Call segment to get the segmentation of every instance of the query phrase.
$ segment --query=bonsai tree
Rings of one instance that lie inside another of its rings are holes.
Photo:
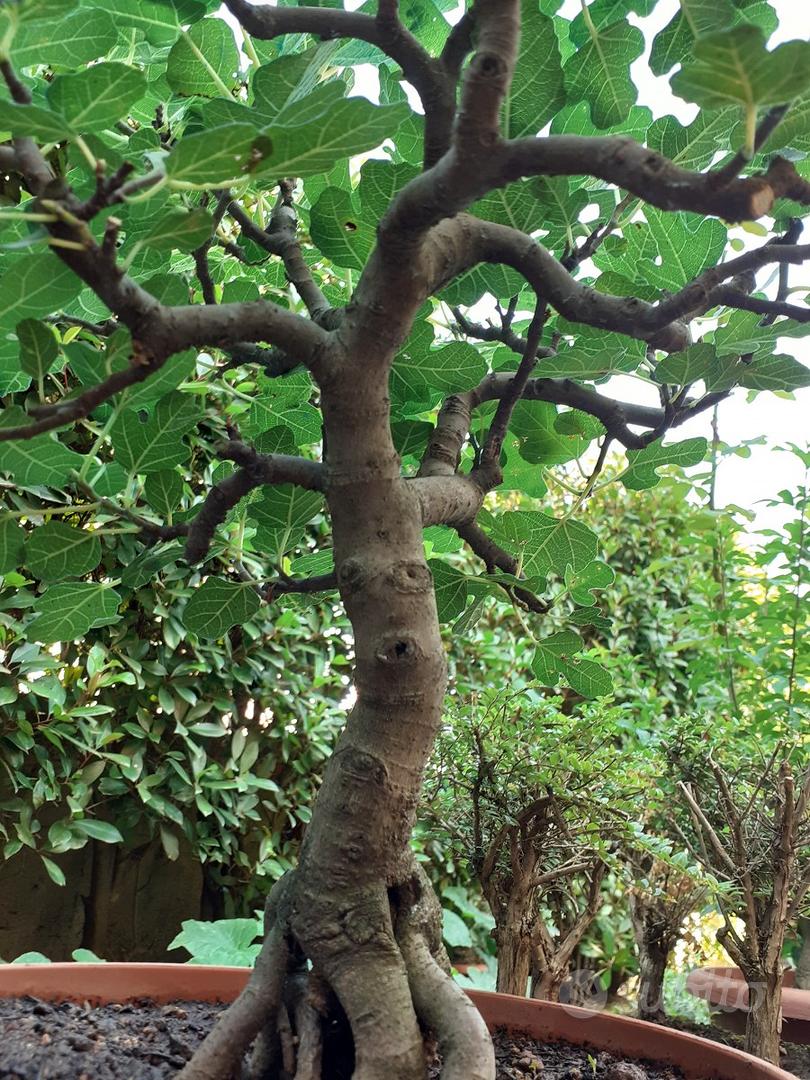
[[[683,796],[693,820],[696,842],[691,850],[728,887],[717,894],[724,923],[717,936],[748,982],[749,998],[744,1048],[774,1063],[779,1063],[781,999],[784,966],[782,956],[788,929],[803,909],[810,884],[810,770],[805,761],[795,780],[789,757],[774,752],[764,766],[740,747],[727,761],[709,759],[705,777],[680,782]],[[735,927],[732,915],[742,920],[742,932]]]
[[[686,918],[701,905],[706,895],[706,888],[695,876],[674,865],[672,858],[660,858],[646,851],[629,853],[628,861],[635,878],[628,891],[628,902],[638,955],[638,1017],[645,1020],[659,1022],[665,1019],[664,998],[664,979],[670,956],[681,937],[683,924]]]
[[[537,690],[516,694],[487,694],[450,714],[429,767],[423,816],[431,816],[438,832],[446,834],[465,853],[495,920],[494,936],[497,944],[497,989],[501,992],[525,996],[531,975],[531,996],[556,1000],[569,971],[571,959],[601,907],[601,885],[616,837],[623,833],[636,787],[615,750],[611,711],[590,710],[569,718],[559,711],[560,699],[538,700]]]
[[[42,523],[38,545],[53,557],[46,575],[31,569],[16,518],[3,522],[2,559],[30,640],[50,646],[119,620],[129,597],[122,566],[98,553],[93,532],[136,523],[154,578],[181,562],[195,591],[183,609],[186,628],[200,638],[217,639],[271,601],[337,590],[353,628],[353,692],[347,720],[323,779],[297,867],[269,895],[266,938],[247,990],[216,1026],[183,1077],[225,1078],[261,1027],[256,1070],[272,1074],[276,1025],[287,975],[298,985],[304,957],[343,1009],[353,1032],[356,1079],[424,1076],[422,1024],[437,1032],[445,1079],[492,1080],[493,1048],[477,1013],[441,967],[433,907],[408,845],[425,763],[441,723],[446,661],[438,626],[490,593],[515,600],[530,621],[547,610],[549,590],[566,590],[584,611],[535,632],[532,663],[539,679],[597,697],[610,686],[572,628],[595,618],[592,590],[606,579],[593,534],[574,519],[544,514],[538,465],[584,458],[593,475],[613,443],[627,451],[626,487],[649,487],[660,464],[700,462],[706,440],[664,443],[664,436],[738,387],[788,391],[810,382],[807,369],[774,345],[807,332],[808,308],[789,302],[789,279],[769,295],[755,275],[808,257],[789,221],[810,203],[810,186],[790,160],[807,136],[793,101],[810,87],[806,42],[767,47],[771,10],[700,2],[700,19],[680,14],[653,42],[652,67],[664,74],[680,61],[672,89],[704,109],[689,128],[638,106],[629,68],[645,45],[626,13],[639,4],[586,5],[573,20],[554,19],[553,3],[477,0],[452,28],[438,5],[384,0],[363,10],[228,0],[229,22],[218,16],[219,0],[17,0],[0,11],[3,208],[0,469],[33,522],[58,505],[62,527]],[[480,556],[486,572],[473,582],[441,558],[448,529]],[[645,403],[621,402],[593,385],[615,371],[636,372],[648,388]],[[731,257],[727,224],[767,218],[771,240]],[[195,505],[178,519],[166,511],[178,483],[202,471]],[[377,65],[379,101],[355,94],[353,64]],[[482,325],[471,308],[484,297],[500,318]],[[355,156],[383,147],[359,172]]]

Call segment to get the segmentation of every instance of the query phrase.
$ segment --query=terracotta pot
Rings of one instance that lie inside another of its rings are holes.
[[[688,1034],[633,1019],[589,1011],[581,1008],[486,992],[469,992],[491,1029],[499,1026],[528,1033],[539,1040],[562,1040],[594,1050],[606,1050],[618,1056],[640,1057],[678,1066],[689,1080],[795,1080],[790,1073],[741,1052]],[[182,1000],[231,1001],[247,981],[247,969],[174,964],[86,964],[62,963],[47,965],[0,965],[0,997],[31,995],[53,1001],[120,1002],[146,996],[160,1002]]]
[[[695,969],[688,975],[686,986],[690,994],[707,1002],[711,1008],[713,1021],[722,1029],[744,1034],[748,1009],[748,987],[740,970],[735,967],[708,967]],[[788,1042],[810,1044],[810,991],[795,988],[793,971],[785,972],[782,996],[782,1011],[783,1015],[782,1038]]]

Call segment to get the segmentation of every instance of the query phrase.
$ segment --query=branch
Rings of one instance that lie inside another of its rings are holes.
[[[458,79],[464,61],[472,50],[473,44],[473,32],[475,24],[475,9],[473,8],[464,13],[451,30],[447,38],[440,57],[441,62],[444,67],[454,78]]]
[[[712,306],[719,305],[766,315],[770,324],[779,316],[784,316],[801,323],[810,323],[810,306],[803,306],[795,305],[779,300],[774,301],[752,297],[730,285],[724,285],[716,288],[711,294]],[[780,272],[786,269],[787,263],[781,263]]]
[[[0,148],[0,173],[6,175],[19,171],[19,165],[16,151],[12,146],[2,145]]]
[[[467,336],[486,342],[499,342],[507,346],[514,352],[522,356],[526,348],[526,339],[522,337],[512,330],[509,322],[503,322],[500,327],[475,323],[469,320],[465,314],[455,306],[452,310],[461,332]],[[537,357],[542,358],[556,355],[556,350],[550,347],[543,347],[537,349]]]
[[[670,352],[683,350],[690,342],[689,328],[676,322],[674,317],[659,315],[660,307],[633,297],[621,297],[602,293],[581,283],[541,244],[519,230],[459,213],[455,218],[443,222],[431,231],[425,253],[428,264],[429,294],[438,291],[455,278],[481,263],[498,263],[510,266],[522,275],[536,292],[567,319],[648,341],[657,348]]]
[[[195,564],[203,560],[210,546],[215,530],[225,519],[232,508],[256,487],[268,484],[295,484],[309,490],[324,491],[325,479],[323,466],[319,463],[295,456],[260,454],[244,443],[232,441],[217,448],[219,457],[235,462],[240,468],[210,489],[199,512],[189,527],[184,557],[188,563]]]
[[[449,143],[455,107],[455,83],[438,61],[434,60],[398,19],[382,18],[341,9],[306,6],[294,8],[261,6],[257,7],[243,0],[226,0],[226,6],[252,36],[261,40],[270,40],[286,33],[310,33],[324,40],[350,38],[365,41],[379,48],[401,68],[407,81],[413,85],[421,99],[426,119],[425,146],[425,164],[430,165],[443,154]]]
[[[496,486],[501,482],[503,474],[500,464],[500,458],[504,440],[515,406],[522,397],[538,358],[538,349],[542,331],[548,315],[543,298],[537,296],[535,311],[528,332],[526,346],[519,367],[500,398],[483,447],[480,466],[475,472],[480,472],[488,488]]]
[[[638,449],[648,444],[645,436],[634,434],[627,425],[636,425],[655,430],[660,426],[665,414],[662,408],[623,402],[606,397],[594,389],[581,385],[570,379],[539,378],[527,381],[521,400],[537,400],[570,407],[595,417],[602,423],[609,435],[630,449]],[[513,380],[513,374],[498,372],[486,376],[476,389],[470,392],[472,409],[488,401],[498,400],[507,393]]]
[[[685,798],[699,832],[707,838],[718,860],[725,870],[736,878],[738,868],[726,850],[719,837],[694,797],[688,785],[679,780],[678,786]]]
[[[290,594],[288,593],[310,594],[336,590],[338,586],[337,575],[333,572],[304,579],[295,579],[282,575],[267,588],[267,599],[271,600],[273,595]]]
[[[315,282],[302,254],[297,234],[298,219],[293,200],[293,182],[284,179],[279,186],[279,197],[271,215],[269,228],[265,230],[258,226],[239,204],[233,201],[229,203],[228,211],[240,227],[243,235],[256,243],[271,254],[279,256],[283,259],[288,278],[298,293],[312,318],[318,321],[331,310],[331,305]]]
[[[753,146],[754,154],[758,151],[781,122],[790,107],[790,103],[771,107],[756,129]],[[709,174],[713,184],[717,187],[723,186],[737,177],[739,173],[751,159],[747,152],[740,149],[730,160],[727,164]]]
[[[662,210],[685,210],[734,222],[756,219],[768,214],[777,198],[790,198],[805,205],[810,204],[810,183],[800,176],[791,162],[779,157],[774,158],[766,172],[755,176],[726,182],[711,173],[700,173],[682,169],[662,155],[624,136],[596,136],[559,135],[516,140],[508,144],[503,180],[509,181],[532,175],[592,176],[621,187]]]

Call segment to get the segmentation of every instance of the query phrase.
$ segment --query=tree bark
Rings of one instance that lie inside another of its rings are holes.
[[[447,677],[431,577],[424,558],[421,515],[416,497],[403,480],[390,432],[387,392],[387,364],[378,357],[367,364],[361,395],[353,381],[339,375],[322,383],[322,404],[328,442],[328,501],[333,525],[335,566],[341,595],[354,630],[356,703],[327,768],[302,852],[292,904],[291,929],[318,972],[336,993],[352,1027],[356,1051],[355,1080],[422,1080],[425,1069],[423,1042],[409,989],[405,964],[395,939],[388,893],[411,873],[407,853],[425,763],[438,728]]]
[[[810,990],[810,918],[801,918],[798,925],[800,938],[800,950],[797,962],[795,979],[797,987],[804,990]]]
[[[781,968],[776,972],[764,972],[746,973],[749,990],[749,1007],[746,1026],[744,1050],[774,1064],[778,1065],[780,1060],[780,1037],[782,1017],[781,1009],[782,973]]]
[[[663,1000],[664,978],[669,956],[669,950],[660,947],[654,942],[646,941],[639,948],[638,1018],[658,1023],[666,1016]]]
[[[568,973],[567,965],[563,968],[552,966],[536,970],[533,974],[532,979],[531,996],[535,999],[555,1002],[559,1001],[560,991]]]
[[[656,900],[641,894],[631,893],[629,907],[639,963],[639,979],[637,1013],[639,1018],[654,1022],[661,1022],[666,1016],[663,1001],[663,990],[664,978],[669,956],[680,933],[681,914],[673,915],[674,901],[668,898]]]
[[[521,931],[519,926],[506,926],[497,930],[497,953],[498,963],[496,988],[498,992],[525,997],[527,993],[530,974],[532,953],[531,938]]]

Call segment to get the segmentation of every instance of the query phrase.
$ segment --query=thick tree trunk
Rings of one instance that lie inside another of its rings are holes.
[[[639,949],[639,962],[638,1015],[640,1019],[656,1022],[661,1021],[666,1016],[663,999],[664,978],[669,956],[669,950],[663,948],[654,942],[646,941]]]
[[[667,901],[651,900],[642,895],[631,893],[629,906],[636,944],[639,964],[639,982],[637,1012],[640,1019],[656,1022],[662,1021],[666,1015],[663,1002],[663,992],[664,978],[669,956],[680,931],[680,925],[676,925],[669,910]]]
[[[391,906],[395,889],[413,875],[408,846],[426,761],[439,726],[446,683],[446,668],[430,571],[425,563],[420,506],[402,478],[388,423],[387,372],[369,365],[361,392],[338,373],[333,385],[322,385],[322,405],[328,438],[329,504],[333,527],[335,563],[341,595],[354,630],[356,703],[327,768],[303,848],[293,891],[290,926],[299,944],[337,996],[351,1025],[356,1051],[355,1080],[422,1080],[425,1073],[423,1039],[414,1007],[406,962],[397,944]],[[479,1025],[480,1065],[468,1075],[486,1080],[495,1073],[486,1033]]]
[[[498,963],[496,988],[498,992],[526,997],[528,990],[528,986],[531,969],[532,947],[531,938],[517,926],[506,926],[497,930],[497,955]]]
[[[810,918],[801,918],[799,922],[800,948],[795,977],[797,987],[806,990],[810,990]]]
[[[781,1005],[782,975],[781,969],[775,973],[746,973],[749,990],[749,1010],[747,1019],[744,1050],[778,1066],[780,1058]]]

